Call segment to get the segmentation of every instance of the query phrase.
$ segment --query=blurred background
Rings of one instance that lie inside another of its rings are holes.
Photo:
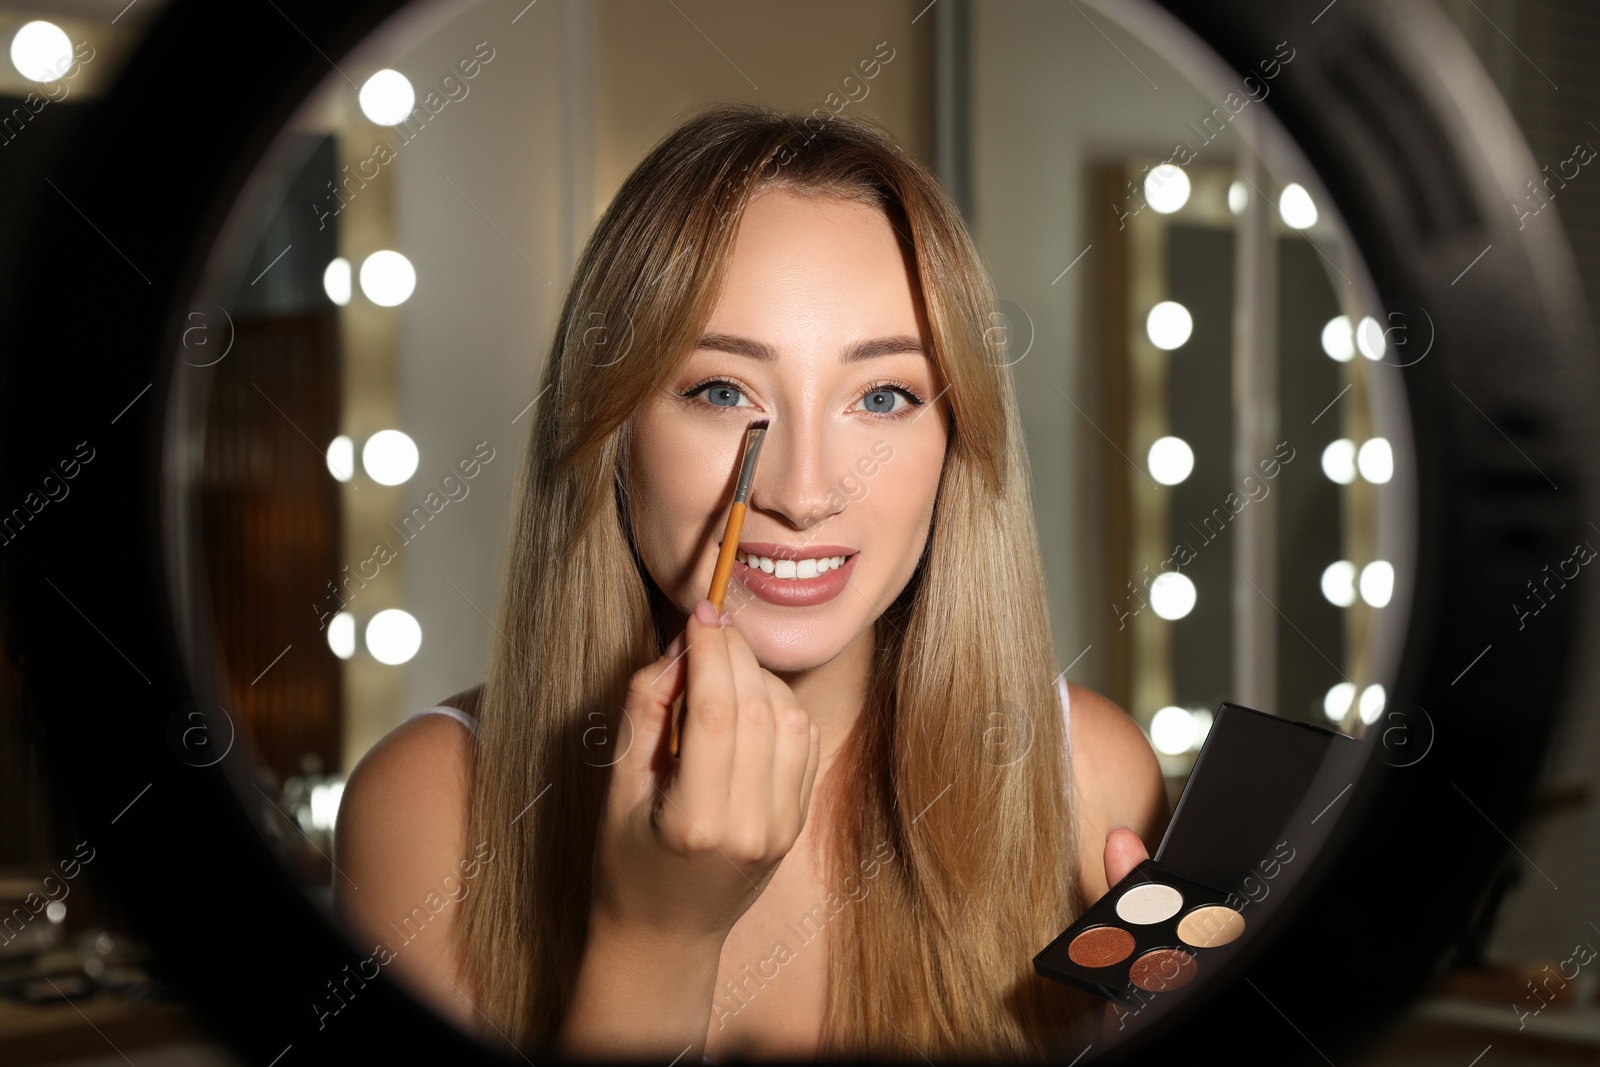
[[[494,632],[510,493],[564,288],[583,241],[624,176],[668,129],[702,103],[738,98],[792,111],[871,116],[937,172],[964,212],[1002,298],[993,322],[1006,338],[1026,428],[1058,671],[1124,707],[1151,739],[1175,798],[1221,700],[1355,733],[1427,726],[1385,707],[1410,598],[1412,481],[1401,372],[1432,344],[1427,308],[1372,308],[1361,262],[1316,183],[1272,137],[1261,104],[1295,68],[1292,36],[1254,69],[1215,82],[1089,5],[969,0],[750,6],[721,0],[488,0],[428,5],[338,64],[263,161],[210,263],[177,359],[196,415],[176,463],[190,525],[174,535],[193,655],[204,655],[257,788],[240,799],[310,896],[326,902],[342,781],[363,753],[405,718],[482,681]],[[16,665],[8,659],[0,749],[0,1063],[234,1063],[159,973],[159,962],[95,882],[92,863],[42,912],[26,903],[79,840],[49,804]],[[1600,969],[1573,964],[1600,939],[1594,790],[1600,745],[1592,715],[1558,743],[1516,855],[1432,990],[1367,1063],[1559,1062],[1600,1059]],[[1494,78],[1542,166],[1517,212],[1526,226],[1566,226],[1591,297],[1600,289],[1600,182],[1572,176],[1575,146],[1600,141],[1599,11],[1563,0],[1463,0],[1441,6]],[[162,9],[161,0],[68,0],[0,11],[0,247],[14,241],[59,155]]]

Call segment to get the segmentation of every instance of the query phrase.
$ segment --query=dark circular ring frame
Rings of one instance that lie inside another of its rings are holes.
[[[1571,682],[1581,597],[1558,596],[1521,632],[1508,606],[1526,595],[1525,584],[1587,537],[1596,436],[1584,406],[1596,393],[1590,326],[1569,247],[1553,219],[1519,229],[1511,203],[1540,172],[1491,84],[1431,8],[1342,0],[1335,6],[1169,0],[1164,6],[1232,70],[1246,73],[1287,39],[1296,57],[1265,102],[1321,179],[1353,236],[1383,305],[1427,308],[1438,334],[1431,355],[1402,372],[1416,455],[1416,577],[1393,702],[1425,709],[1438,732],[1427,758],[1404,768],[1369,759],[1334,833],[1242,977],[1206,984],[1163,1024],[1094,1048],[1108,1059],[1254,1047],[1285,1063],[1340,1055],[1393,1019],[1446,956],[1506,854]],[[338,1016],[321,1019],[311,1005],[363,960],[284,872],[246,814],[222,766],[198,767],[174,757],[167,724],[197,694],[183,669],[161,548],[164,421],[186,307],[227,212],[292,112],[364,37],[405,6],[400,0],[275,0],[270,4],[175,0],[159,15],[65,161],[50,172],[60,195],[41,194],[11,317],[17,328],[4,371],[6,499],[18,502],[74,443],[87,437],[98,453],[61,521],[6,548],[23,662],[56,794],[97,854],[93,869],[158,953],[164,977],[200,1007],[226,1039],[256,1063],[499,1061],[381,978],[359,988]]]

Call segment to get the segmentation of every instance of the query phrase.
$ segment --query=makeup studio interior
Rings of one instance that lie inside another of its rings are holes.
[[[1394,699],[1426,545],[1417,544],[1419,443],[1404,403],[1407,373],[1429,354],[1439,309],[1420,301],[1371,302],[1370,268],[1319,178],[1275,136],[1273,112],[1341,8],[1314,3],[1248,63],[1207,68],[1168,34],[1138,31],[1090,3],[893,0],[752,7],[732,1],[484,0],[412,5],[367,37],[321,41],[331,58],[299,84],[217,225],[170,355],[194,388],[193,433],[169,434],[198,538],[170,585],[184,625],[208,629],[222,717],[170,718],[173,750],[199,773],[225,747],[244,830],[303,902],[330,908],[340,794],[355,762],[408,716],[483,682],[501,584],[507,522],[538,375],[576,258],[623,177],[683,113],[716,99],[875,119],[937,173],[962,211],[1002,298],[993,316],[1020,401],[1057,669],[1127,711],[1156,753],[1171,804],[1182,797],[1214,730],[1246,730],[1247,708],[1324,731],[1311,760],[1363,738],[1391,763],[1424,761],[1441,717]],[[106,843],[67,813],[73,789],[33,721],[35,678],[11,655],[0,661],[0,1064],[245,1063],[185,988],[163,979],[162,952],[97,869]],[[1417,997],[1356,1060],[1360,1065],[1594,1062],[1600,1055],[1600,849],[1600,720],[1589,714],[1554,734],[1518,827],[1503,834],[1458,787],[1459,823],[1505,854]],[[1600,297],[1600,180],[1583,173],[1600,118],[1600,18],[1568,0],[1439,0],[1436,16],[1472,49],[1540,166],[1505,213],[1514,230],[1565,233],[1588,301]],[[66,195],[52,170],[123,90],[121,79],[182,0],[0,0],[0,249],[27,235],[29,205]],[[1150,892],[1085,919],[1039,969],[1127,1008],[1147,949],[1164,950],[1187,982],[1240,934],[1251,907],[1205,889],[1204,855],[1219,846],[1191,823],[1155,862],[1213,912],[1197,918]],[[61,440],[59,463],[17,476],[18,510],[0,521],[4,545],[55,536],[116,452],[114,423]],[[1482,670],[1589,594],[1587,541],[1529,571]],[[85,215],[53,238],[103,251],[116,238]],[[170,196],[148,212],[190,211],[184,174],[206,155],[170,167]],[[1243,893],[1256,907],[1294,867],[1289,849]],[[64,598],[97,579],[87,569],[51,578]],[[1372,890],[1398,902],[1419,880],[1399,874]],[[1342,817],[1338,795],[1317,815],[1319,832]],[[1229,758],[1219,740],[1209,778],[1220,785]],[[29,273],[6,255],[0,286]],[[189,72],[201,95],[215,56]],[[1599,656],[1574,692],[1600,681]],[[13,613],[5,641],[30,622]]]

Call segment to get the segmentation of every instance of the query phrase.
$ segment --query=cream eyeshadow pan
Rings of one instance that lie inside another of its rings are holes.
[[[1199,948],[1219,947],[1235,941],[1244,931],[1245,925],[1243,915],[1232,907],[1222,906],[1204,906],[1195,909],[1184,916],[1178,925],[1176,933],[1179,939],[1188,945]]]

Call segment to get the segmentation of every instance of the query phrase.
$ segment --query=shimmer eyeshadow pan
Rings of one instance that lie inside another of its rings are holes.
[[[1086,930],[1076,936],[1068,945],[1068,956],[1073,962],[1085,967],[1100,968],[1114,965],[1126,959],[1132,953],[1135,946],[1135,938],[1125,930],[1114,926],[1102,926]]]
[[[1366,753],[1356,740],[1331,730],[1285,720],[1230,703],[1222,703],[1159,848],[1033,958],[1037,973],[1125,1004],[1142,1004],[1155,994],[1183,988],[1217,970],[1246,937],[1245,895],[1235,896],[1261,861],[1273,855],[1276,845],[1298,834],[1292,822],[1325,760],[1338,760],[1340,768],[1355,768]]]
[[[1194,956],[1174,948],[1157,948],[1143,954],[1129,967],[1129,979],[1131,983],[1141,989],[1151,992],[1161,992],[1182,987],[1192,981],[1199,970]]]
[[[1116,910],[1118,917],[1131,924],[1147,925],[1164,921],[1176,913],[1182,905],[1183,899],[1181,892],[1169,885],[1159,882],[1150,882],[1130,888],[1117,899]]]
[[[1226,906],[1204,906],[1187,913],[1177,926],[1176,934],[1184,944],[1199,948],[1219,947],[1232,942],[1242,934],[1245,926],[1242,914],[1233,908]]]

